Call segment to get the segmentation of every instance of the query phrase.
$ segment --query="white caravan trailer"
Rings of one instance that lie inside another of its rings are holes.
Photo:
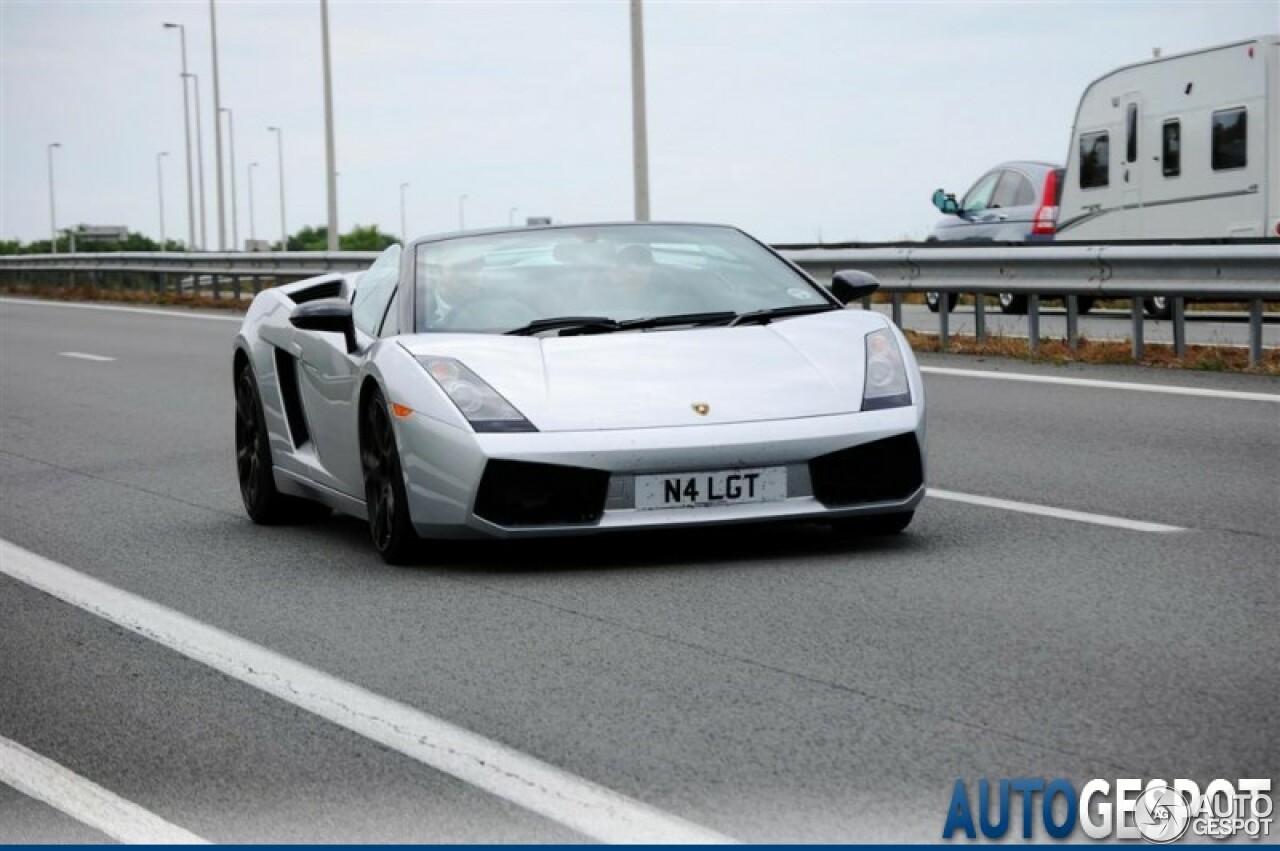
[[[1211,48],[1151,60],[1117,69],[1092,83],[1085,91],[1076,112],[1060,203],[1056,239],[1060,241],[1280,238],[1280,35],[1270,35]]]

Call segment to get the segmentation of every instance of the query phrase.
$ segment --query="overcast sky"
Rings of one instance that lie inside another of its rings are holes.
[[[928,199],[936,187],[961,192],[989,166],[1007,159],[1064,160],[1075,106],[1087,83],[1117,66],[1147,58],[1158,45],[1166,54],[1280,30],[1280,0],[1218,2],[1047,3],[647,2],[645,7],[652,218],[733,223],[772,242],[923,238],[937,217]],[[629,219],[633,213],[628,2],[333,2],[330,20],[341,231],[361,222],[399,233],[399,185],[406,180],[409,236],[457,228],[463,193],[467,227],[505,225],[511,209],[564,222]],[[189,69],[201,76],[208,245],[218,247],[209,4],[205,2],[0,2],[0,238],[47,238],[49,230],[47,144],[60,142],[55,158],[58,224],[118,224],[159,236],[156,153],[170,151],[163,165],[167,235],[186,239],[187,223],[179,38],[163,21],[186,25]],[[247,166],[255,160],[255,220],[259,238],[279,238],[280,213],[274,124],[284,128],[287,229],[325,222],[323,101],[319,2],[218,1],[217,20],[222,104],[234,110],[238,238],[249,236]],[[231,230],[229,175],[227,239]]]

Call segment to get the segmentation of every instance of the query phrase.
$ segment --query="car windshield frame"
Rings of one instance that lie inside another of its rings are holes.
[[[839,301],[803,271],[769,247],[734,226],[670,223],[612,223],[507,229],[446,235],[414,241],[406,253],[412,284],[412,323],[413,333],[507,334],[533,323],[565,317],[607,318],[608,328],[597,323],[594,332],[653,331],[729,324],[737,315],[800,306],[841,308]],[[661,321],[711,313],[730,313],[724,323]],[[572,337],[572,326],[536,332]],[[646,266],[637,284],[633,284],[631,266]]]

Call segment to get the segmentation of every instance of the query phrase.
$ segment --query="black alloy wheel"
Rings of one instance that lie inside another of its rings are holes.
[[[361,453],[369,527],[375,548],[387,564],[405,564],[412,558],[418,543],[409,515],[407,497],[391,419],[386,402],[380,391],[374,391],[364,408]]]
[[[1013,315],[1022,315],[1027,313],[1028,306],[1027,297],[1023,295],[1019,295],[1011,293],[998,293],[998,302],[1003,313]]]
[[[926,304],[929,310],[935,314],[940,310],[941,294],[937,292],[926,292]],[[959,300],[959,293],[948,293],[949,312],[953,312]]]
[[[238,482],[246,511],[255,524],[270,525],[292,521],[318,519],[329,514],[329,509],[325,506],[281,494],[275,485],[269,437],[257,384],[250,367],[246,365],[241,371],[236,381],[235,422],[235,441]]]

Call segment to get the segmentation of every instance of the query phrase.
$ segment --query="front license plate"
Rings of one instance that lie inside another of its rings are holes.
[[[762,468],[665,475],[642,475],[635,478],[635,496],[637,509],[654,509],[684,507],[701,507],[784,500],[787,494],[786,467],[769,467]]]

